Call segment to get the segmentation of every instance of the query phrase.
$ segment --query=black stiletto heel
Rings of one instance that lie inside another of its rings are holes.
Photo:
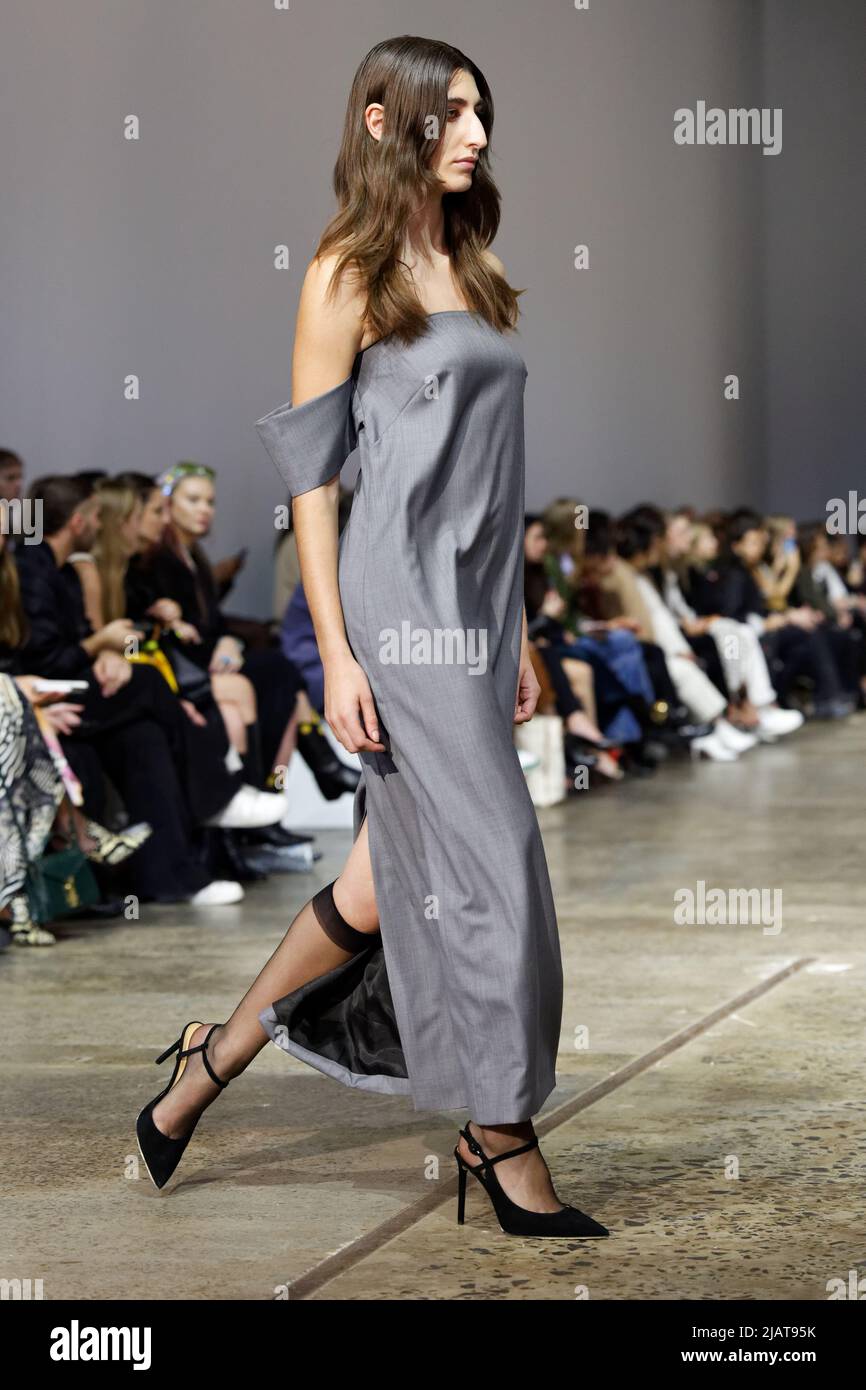
[[[466,1182],[466,1176],[467,1170],[465,1164],[461,1163],[458,1156],[458,1170],[459,1180],[458,1203],[458,1213],[457,1218],[458,1224],[464,1224],[465,1210]]]
[[[186,1059],[196,1053],[201,1053],[203,1064],[211,1080],[223,1090],[229,1084],[217,1076],[210,1063],[206,1049],[215,1030],[222,1025],[214,1024],[201,1044],[189,1048],[188,1043],[197,1029],[204,1025],[200,1022],[187,1023],[179,1039],[156,1059],[156,1064],[161,1064],[174,1053],[178,1053],[171,1079],[163,1091],[147,1104],[137,1117],[136,1130],[139,1151],[150,1178],[158,1189],[162,1189],[173,1174],[194,1132],[198,1119],[194,1123],[188,1135],[175,1139],[163,1134],[157,1127],[152,1117],[154,1108],[179,1080],[186,1066]]]
[[[472,1171],[490,1198],[503,1233],[525,1236],[603,1237],[610,1234],[606,1228],[572,1206],[566,1205],[554,1213],[539,1213],[520,1207],[507,1196],[492,1169],[495,1163],[537,1147],[539,1141],[537,1135],[522,1146],[491,1158],[487,1156],[468,1127],[459,1131],[471,1151],[483,1160],[474,1166],[466,1163],[455,1146],[454,1153],[458,1165],[459,1183],[457,1224],[464,1224],[467,1173]],[[486,1178],[481,1175],[481,1169],[489,1170]]]

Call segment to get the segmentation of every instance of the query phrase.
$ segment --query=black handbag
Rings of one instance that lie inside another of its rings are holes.
[[[212,699],[211,679],[208,671],[198,665],[186,655],[179,640],[170,632],[164,632],[160,640],[163,651],[171,667],[177,682],[179,697],[189,701],[198,707],[208,705]]]
[[[158,650],[170,667],[176,683],[178,697],[202,708],[208,707],[212,700],[210,673],[190,659],[183,649],[184,645],[170,627],[163,627],[160,623],[143,624],[145,633],[144,650]]]

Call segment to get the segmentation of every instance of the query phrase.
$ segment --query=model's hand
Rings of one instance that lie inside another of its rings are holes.
[[[535,674],[528,652],[522,652],[521,657],[518,684],[513,723],[525,723],[533,717],[541,691],[540,685]]]
[[[385,744],[379,741],[380,734],[374,700],[366,674],[349,652],[324,663],[325,683],[324,716],[336,738],[347,751],[354,753],[362,751],[385,751]]]

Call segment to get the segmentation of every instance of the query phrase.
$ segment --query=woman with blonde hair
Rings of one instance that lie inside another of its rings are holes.
[[[100,521],[99,534],[91,549],[99,577],[99,588],[101,600],[101,621],[96,624],[89,612],[88,616],[95,629],[110,621],[128,616],[125,588],[125,578],[130,558],[135,552],[138,541],[138,523],[141,507],[138,496],[132,487],[116,479],[108,479],[98,483],[95,493],[98,504]]]

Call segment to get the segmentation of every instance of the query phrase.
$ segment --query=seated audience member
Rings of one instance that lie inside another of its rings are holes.
[[[552,587],[564,600],[564,608],[558,620],[559,638],[549,642],[557,656],[584,661],[592,667],[601,727],[606,737],[618,743],[642,744],[651,725],[649,711],[656,698],[640,645],[633,632],[634,622],[625,616],[602,620],[589,620],[582,614],[580,596],[585,553],[585,528],[575,526],[580,504],[573,499],[559,498],[541,515],[548,545],[543,562]]]
[[[5,751],[0,763],[0,912],[8,912],[11,941],[18,945],[43,946],[55,944],[55,936],[42,921],[33,921],[26,880],[43,853],[76,845],[93,864],[117,866],[135,852],[152,833],[145,823],[114,834],[86,817],[79,808],[84,800],[81,787],[64,757],[56,735],[72,732],[80,722],[81,707],[37,691],[35,678],[0,675],[0,745]],[[53,834],[60,843],[50,845]]]
[[[237,883],[214,882],[193,854],[193,827],[206,824],[238,828],[273,823],[283,815],[283,800],[244,786],[239,774],[227,768],[228,743],[221,728],[201,727],[190,720],[162,677],[154,669],[130,664],[121,654],[137,635],[132,623],[121,617],[93,633],[85,616],[80,584],[66,560],[75,550],[89,550],[98,532],[98,506],[89,483],[79,478],[47,477],[32,485],[31,498],[42,505],[44,542],[17,548],[16,557],[25,631],[23,644],[16,654],[17,672],[86,681],[87,689],[76,697],[83,707],[81,725],[64,741],[64,749],[85,790],[93,820],[102,820],[104,793],[103,770],[117,787],[131,820],[151,823],[155,832],[134,860],[135,891],[143,898],[211,905],[240,899],[242,891]]]
[[[634,570],[639,591],[651,617],[653,639],[663,650],[669,671],[678,695],[697,721],[711,724],[710,732],[693,740],[692,746],[698,753],[715,761],[732,761],[757,743],[756,738],[737,729],[724,717],[727,701],[698,664],[698,659],[655,585],[648,577],[648,572],[658,566],[661,555],[661,541],[656,528],[647,520],[636,514],[620,520],[618,546],[619,553]]]
[[[823,630],[833,651],[843,687],[862,707],[866,690],[866,648],[863,641],[862,614],[850,601],[843,582],[830,562],[830,549],[824,522],[816,522],[799,527],[798,532],[801,564],[793,592],[797,602],[821,614],[824,620]],[[831,586],[837,597],[833,598],[830,592]]]
[[[680,583],[680,575],[686,575],[694,525],[684,513],[680,512],[668,515],[663,536],[662,569],[662,596],[689,641],[703,634],[708,634],[715,644],[731,703],[728,713],[729,719],[741,711],[744,703],[749,713],[754,715],[753,725],[762,737],[772,738],[792,732],[803,724],[803,715],[798,711],[780,710],[758,634],[747,624],[713,614],[701,615],[688,603]]]
[[[564,600],[550,585],[543,561],[547,547],[547,539],[540,515],[527,513],[525,519],[524,550],[524,592],[528,636],[531,648],[537,652],[552,689],[555,709],[563,723],[567,767],[571,777],[578,766],[590,766],[609,780],[621,780],[624,775],[610,749],[613,745],[605,739],[597,724],[593,674],[591,666],[572,657],[562,657],[550,643],[562,640],[558,616],[564,611]]]
[[[200,641],[184,643],[185,656],[215,677],[242,672],[255,691],[261,763],[265,776],[277,774],[288,762],[295,745],[310,767],[324,796],[331,800],[356,789],[361,773],[338,758],[325,736],[319,716],[308,700],[299,672],[277,647],[244,652],[241,643],[227,631],[211,568],[201,543],[211,530],[215,511],[214,471],[205,466],[185,463],[176,466],[157,480],[169,500],[169,520],[160,542],[140,555],[130,570],[129,596],[131,612],[146,612],[154,602],[168,598],[179,604],[183,619],[195,629]]]
[[[729,523],[725,554],[716,588],[718,613],[752,625],[760,636],[780,701],[785,704],[797,678],[807,677],[814,685],[814,713],[817,718],[841,718],[851,714],[856,702],[845,693],[831,646],[821,627],[823,615],[808,607],[785,607],[772,610],[757,576],[767,551],[769,537],[761,516],[740,510]],[[775,602],[779,602],[786,580],[780,586]],[[793,579],[787,593],[793,588]]]
[[[100,509],[100,533],[92,551],[97,564],[102,607],[110,619],[133,611],[137,620],[157,622],[183,643],[198,643],[202,640],[194,625],[183,620],[180,604],[169,598],[153,601],[143,615],[136,611],[134,578],[128,581],[132,557],[161,542],[167,521],[168,503],[152,479],[146,479],[143,489],[136,475],[121,476],[100,486],[95,493]],[[195,694],[195,706],[206,721],[216,715],[222,719],[230,742],[242,761],[245,778],[251,785],[261,785],[265,779],[258,755],[257,711],[255,693],[248,679],[239,673],[216,673]],[[151,493],[162,499],[164,508],[153,507],[150,502]]]
[[[764,596],[768,612],[782,612],[789,609],[792,591],[798,576],[801,562],[797,540],[797,527],[793,518],[780,515],[766,517],[765,524],[767,543],[763,557],[753,570],[753,577]],[[748,508],[740,508],[730,519],[735,522],[739,517],[751,515]]]
[[[608,513],[594,507],[589,515],[582,573],[581,599],[590,618],[621,622],[627,620],[638,641],[655,697],[652,709],[654,732],[671,733],[681,742],[710,732],[707,725],[691,723],[692,717],[680,700],[669,673],[663,651],[653,640],[651,618],[638,589],[634,572],[616,552],[614,525]]]
[[[0,501],[18,501],[22,495],[23,471],[23,463],[19,456],[11,450],[3,448],[0,452]]]

